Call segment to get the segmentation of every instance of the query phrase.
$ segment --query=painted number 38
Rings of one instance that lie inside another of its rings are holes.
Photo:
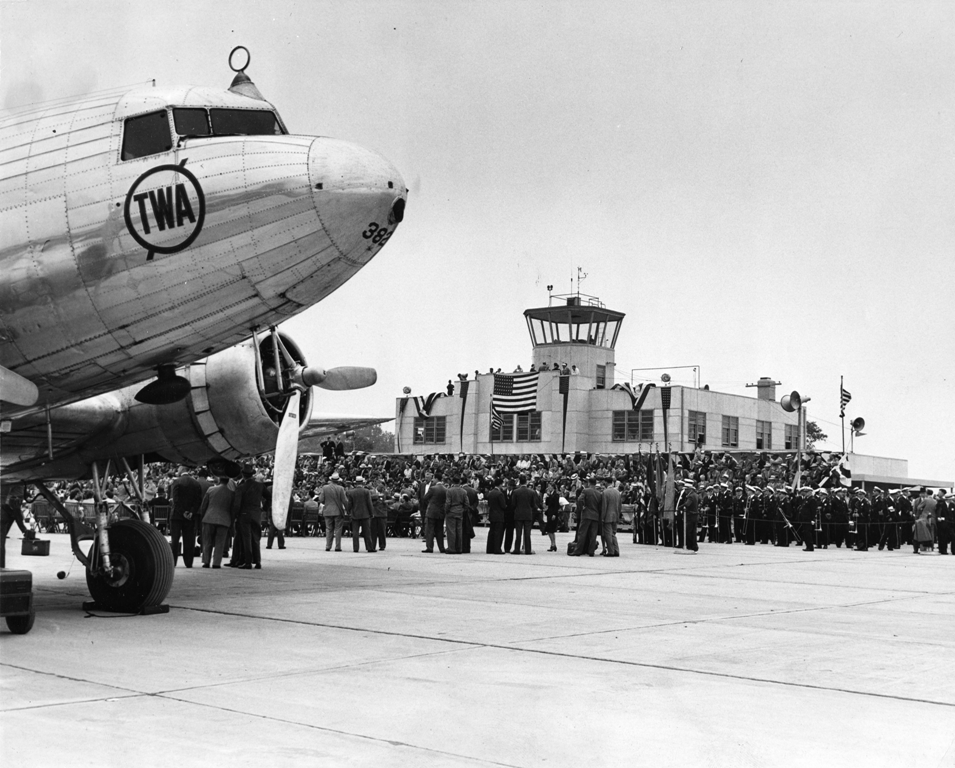
[[[373,244],[382,245],[389,239],[392,233],[387,227],[381,227],[375,222],[371,222],[366,230],[362,232],[362,237],[371,240]]]

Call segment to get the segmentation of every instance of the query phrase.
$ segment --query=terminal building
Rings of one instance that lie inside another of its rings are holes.
[[[436,392],[426,396],[406,396],[396,399],[396,453],[410,455],[460,453],[489,455],[564,454],[626,454],[654,451],[692,452],[698,447],[707,451],[772,452],[796,451],[800,445],[800,415],[805,430],[806,406],[786,412],[776,398],[776,382],[764,376],[755,383],[757,397],[715,392],[706,387],[670,386],[667,381],[636,387],[615,384],[615,351],[625,314],[606,308],[597,298],[578,293],[551,296],[547,307],[526,309],[524,315],[532,349],[532,361],[527,371],[495,371],[453,381],[454,393]],[[851,453],[852,485],[866,489],[917,486],[952,488],[952,482],[908,477],[908,460]],[[499,413],[499,425],[491,418],[495,381],[525,379],[530,389],[527,410]]]
[[[398,398],[396,405],[396,449],[398,453],[425,454],[460,452],[484,454],[579,453],[622,454],[653,450],[692,451],[698,446],[706,450],[758,451],[795,450],[799,445],[799,412],[785,412],[776,401],[776,383],[765,377],[758,382],[756,398],[717,392],[705,387],[670,386],[665,382],[636,389],[624,384],[614,387],[616,346],[625,314],[606,308],[596,297],[579,294],[551,296],[548,305],[523,312],[532,348],[531,366],[523,372],[501,371],[502,375],[537,373],[536,402],[530,411],[500,414],[501,426],[493,425],[491,409],[496,377],[490,372],[454,382],[454,393]]]

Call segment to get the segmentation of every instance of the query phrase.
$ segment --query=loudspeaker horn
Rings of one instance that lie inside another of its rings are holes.
[[[798,392],[794,390],[791,394],[782,396],[780,404],[784,411],[791,412],[799,410],[802,404],[802,399]]]
[[[857,432],[861,432],[865,425],[865,420],[861,417],[856,417],[850,424],[852,429]]]

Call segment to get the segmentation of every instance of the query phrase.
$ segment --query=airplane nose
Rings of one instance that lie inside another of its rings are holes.
[[[377,153],[354,144],[334,139],[316,138],[309,149],[308,164],[312,195],[319,218],[329,237],[344,257],[364,263],[374,256],[390,237],[403,219],[407,195],[407,188],[400,174],[389,161]]]

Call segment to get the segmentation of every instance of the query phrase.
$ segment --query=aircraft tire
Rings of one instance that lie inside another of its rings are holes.
[[[18,634],[26,634],[32,629],[35,619],[35,611],[31,611],[28,615],[12,616],[6,616],[6,622],[11,633]]]
[[[135,614],[144,608],[161,604],[171,589],[174,572],[174,564],[170,545],[159,531],[153,526],[140,520],[130,519],[117,522],[108,528],[111,560],[118,573],[110,579],[91,568],[87,567],[87,584],[92,597],[101,609]],[[97,545],[95,541],[90,552],[90,564],[98,563]]]

